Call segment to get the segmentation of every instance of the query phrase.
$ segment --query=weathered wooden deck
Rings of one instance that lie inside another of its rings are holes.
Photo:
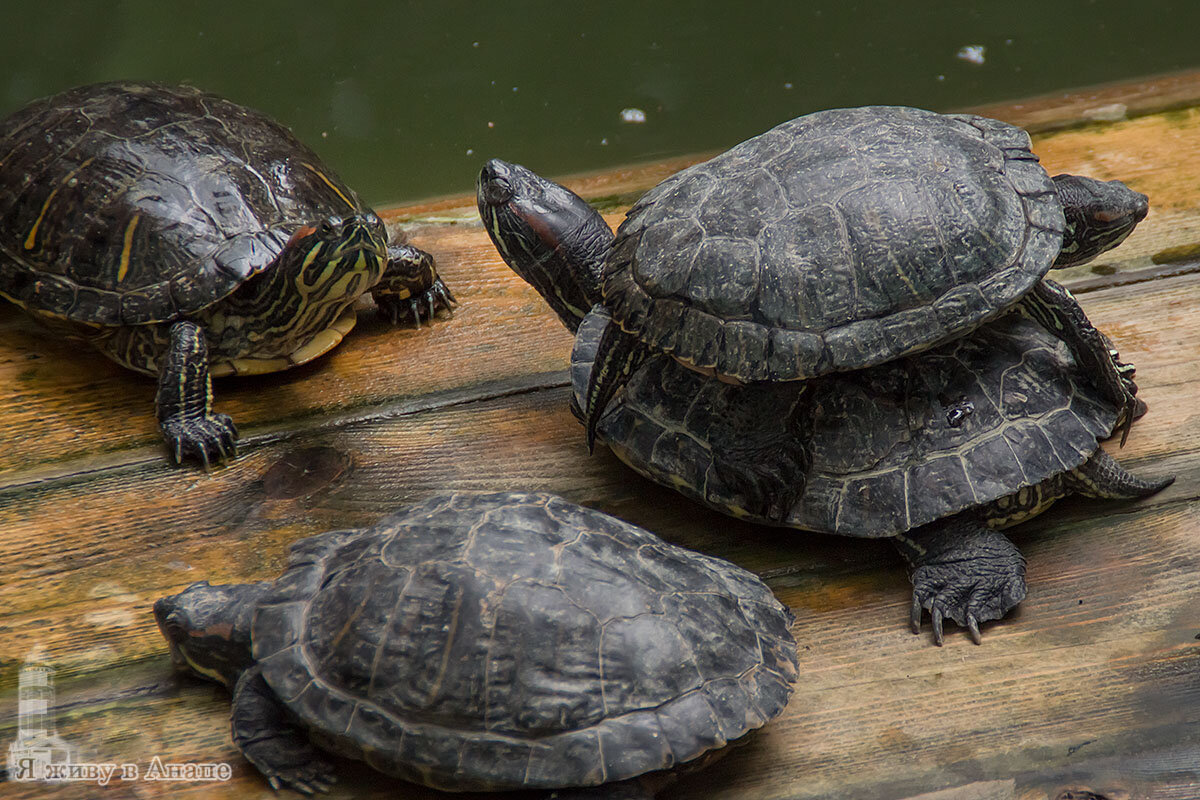
[[[985,628],[982,647],[955,629],[941,649],[907,631],[909,587],[902,564],[888,545],[757,528],[708,512],[636,476],[603,449],[588,457],[581,428],[568,411],[564,370],[571,340],[537,295],[504,267],[475,218],[472,198],[457,198],[394,210],[388,215],[436,258],[462,304],[454,318],[417,330],[394,330],[366,313],[355,332],[331,356],[287,374],[217,382],[217,407],[233,415],[244,435],[240,460],[211,474],[168,466],[153,420],[154,383],[49,337],[13,307],[0,308],[0,684],[0,746],[15,736],[18,669],[33,650],[57,668],[57,728],[87,762],[226,761],[234,767],[229,783],[0,784],[0,797],[271,797],[271,791],[229,742],[227,694],[216,686],[175,676],[149,610],[154,599],[201,578],[223,583],[276,576],[290,541],[325,529],[367,524],[388,510],[443,490],[551,490],[643,525],[675,542],[726,557],[760,573],[795,611],[803,678],[787,712],[752,743],[665,793],[667,798],[818,798],[962,800],[1200,797],[1200,170],[1200,78],[1184,77],[987,109],[990,114],[1034,127],[1036,148],[1048,169],[1122,179],[1152,198],[1152,214],[1121,248],[1068,276],[1086,310],[1138,367],[1138,383],[1150,409],[1119,456],[1142,475],[1177,474],[1175,485],[1148,501],[1130,505],[1066,501],[1012,535],[1029,559],[1029,596],[1016,614]],[[635,194],[688,162],[678,161],[574,180],[574,188],[602,201],[613,225]],[[333,797],[434,797],[347,763]],[[1117,103],[1136,115],[1128,120],[1079,124]]]

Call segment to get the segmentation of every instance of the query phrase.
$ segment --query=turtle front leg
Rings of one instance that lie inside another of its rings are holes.
[[[943,643],[943,619],[948,618],[968,629],[975,644],[981,643],[979,623],[1001,618],[1024,599],[1026,593],[1025,560],[1014,544],[1000,532],[988,528],[971,516],[961,515],[925,526],[895,538],[895,543],[908,564],[913,587],[911,621],[913,634],[919,633],[924,609],[930,610],[935,643],[940,647]]]
[[[202,329],[191,321],[180,321],[171,326],[169,345],[159,372],[156,406],[160,429],[176,463],[181,463],[185,457],[197,457],[207,470],[213,462],[222,462],[237,455],[237,429],[229,416],[211,411],[212,390],[209,370],[207,344]]]
[[[1095,381],[1101,390],[1117,405],[1119,412],[1114,431],[1121,430],[1121,446],[1125,443],[1132,423],[1138,415],[1139,407],[1135,398],[1136,386],[1133,382],[1130,366],[1116,360],[1106,337],[1094,327],[1076,300],[1067,289],[1048,279],[1040,280],[1021,303],[1021,310],[1048,330],[1059,335],[1069,346],[1076,360]]]
[[[336,779],[333,767],[309,741],[305,732],[290,720],[285,709],[262,677],[259,667],[255,666],[242,673],[234,687],[231,725],[233,742],[242,753],[267,779],[273,790],[286,787],[307,795],[328,791]]]
[[[437,273],[433,257],[428,253],[410,245],[389,245],[389,262],[382,278],[371,293],[381,313],[393,323],[411,322],[419,327],[422,318],[432,319],[441,308],[450,311],[457,302],[453,295]]]

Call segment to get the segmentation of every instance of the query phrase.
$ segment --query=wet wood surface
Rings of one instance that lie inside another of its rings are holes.
[[[754,527],[711,513],[634,475],[602,448],[588,457],[580,427],[568,410],[565,370],[571,339],[536,294],[504,267],[474,215],[472,198],[451,198],[387,211],[387,218],[433,255],[462,304],[454,316],[417,329],[391,329],[365,307],[356,330],[330,355],[291,373],[216,381],[217,407],[235,417],[243,434],[241,459],[210,474],[169,466],[153,420],[154,383],[48,337],[14,307],[0,307],[0,603],[0,746],[15,736],[18,669],[31,654],[56,668],[58,733],[77,748],[76,760],[119,763],[228,762],[233,774],[227,783],[114,781],[107,786],[0,783],[0,798],[271,797],[273,793],[230,744],[225,690],[175,675],[149,609],[154,599],[200,579],[223,582],[267,579],[279,573],[289,541],[323,530],[364,525],[397,507],[445,490],[545,489],[643,525],[672,541],[731,559],[761,574],[796,614],[802,679],[787,712],[745,747],[662,793],[668,800],[799,798],[970,800],[1200,798],[1200,88],[1200,81],[1170,78],[1170,103],[1153,104],[1155,83],[1037,101],[1035,148],[1048,169],[1124,180],[1151,197],[1152,213],[1122,247],[1064,276],[1092,318],[1137,366],[1141,395],[1151,407],[1118,457],[1145,477],[1176,474],[1174,486],[1136,505],[1069,500],[1012,533],[1029,561],[1029,596],[1016,613],[985,628],[982,647],[954,629],[941,649],[907,630],[909,587],[903,566],[887,544]],[[679,159],[567,181],[606,210],[614,227],[636,194],[691,161]],[[436,797],[345,762],[333,797]],[[1133,118],[1083,124],[1089,96],[1124,105]],[[988,108],[991,115],[1027,123],[1029,103]]]

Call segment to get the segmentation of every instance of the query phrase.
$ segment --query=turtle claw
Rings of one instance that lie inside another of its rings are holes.
[[[236,457],[238,434],[237,427],[228,415],[218,413],[194,419],[172,418],[159,423],[162,432],[176,464],[182,464],[186,458],[195,458],[201,462],[205,471],[209,471],[214,463],[219,464]]]
[[[373,295],[377,306],[382,314],[393,324],[411,324],[420,329],[422,320],[432,320],[441,311],[445,311],[448,317],[453,317],[453,308],[458,302],[452,293],[439,276],[427,290],[420,294],[402,299],[396,295],[383,291],[378,291]]]
[[[307,796],[311,796],[317,793],[327,793],[337,781],[332,765],[320,758],[294,767],[280,768],[269,774],[265,775],[271,788],[277,792],[282,788],[287,788]]]
[[[1001,618],[1022,601],[1026,592],[1024,559],[1017,548],[1002,534],[977,523],[959,520],[921,533],[913,537],[902,551],[910,562],[913,588],[909,627],[919,635],[924,611],[930,612],[934,642],[940,647],[944,642],[944,624],[947,619],[966,629],[976,644],[981,643],[980,623]]]
[[[919,634],[924,609],[929,609],[934,642],[938,646],[944,645],[944,621],[948,619],[965,628],[976,645],[981,644],[980,623],[1001,618],[1025,597],[1024,564],[1018,555],[1018,560],[978,566],[988,577],[980,577],[980,573],[963,574],[961,578],[936,575],[936,569],[921,566],[913,575],[914,584],[911,625],[914,634]]]
[[[974,644],[979,645],[982,643],[981,635],[978,618],[972,614],[968,614],[967,619],[967,627]]]

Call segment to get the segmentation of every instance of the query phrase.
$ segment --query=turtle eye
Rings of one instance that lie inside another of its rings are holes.
[[[169,640],[175,642],[184,640],[187,636],[187,632],[173,612],[167,616],[163,623],[163,630]]]
[[[381,225],[382,221],[375,213],[371,212],[366,215],[364,219],[366,224],[367,225],[373,228]]]
[[[318,227],[318,232],[321,237],[325,239],[329,239],[334,238],[340,235],[343,225],[343,221],[341,217],[334,216],[321,221]]]
[[[499,205],[508,202],[511,198],[513,193],[507,180],[500,178],[493,178],[484,185],[482,192],[484,201],[491,205]]]

